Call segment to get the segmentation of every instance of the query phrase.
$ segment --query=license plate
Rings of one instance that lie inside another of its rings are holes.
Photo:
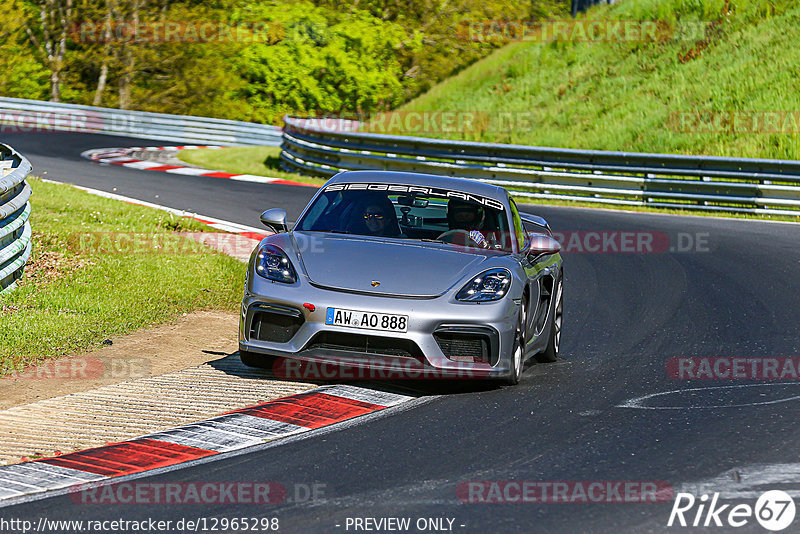
[[[326,324],[330,325],[372,330],[398,332],[407,332],[408,326],[408,316],[402,315],[387,314],[336,308],[327,308]]]

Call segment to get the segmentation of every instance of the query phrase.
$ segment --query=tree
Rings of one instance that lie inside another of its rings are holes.
[[[101,66],[92,103],[93,107],[101,104],[108,78],[109,70],[109,64],[112,59],[112,52],[111,41],[112,35],[111,28],[114,18],[114,13],[116,10],[116,3],[112,0],[105,1],[105,17],[104,22],[105,26],[101,35],[103,43]]]
[[[272,0],[3,0],[0,4],[0,68],[9,75],[0,78],[0,94],[151,111],[203,115],[278,124],[283,114],[370,114],[394,108],[501,46],[503,41],[465,38],[464,24],[492,20],[522,20],[567,10],[564,0]],[[182,29],[205,21],[235,28],[236,37],[200,42],[185,38],[170,42],[120,35],[121,26],[151,28],[167,22]],[[257,29],[254,23],[266,23],[267,29]]]
[[[50,101],[59,102],[61,98],[61,91],[62,73],[66,51],[67,36],[73,20],[73,0],[40,0],[31,6],[38,11],[38,25],[31,24],[30,18],[26,23],[25,30],[31,42],[45,64],[50,70]]]

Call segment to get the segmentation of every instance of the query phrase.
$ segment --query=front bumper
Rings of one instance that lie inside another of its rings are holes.
[[[370,369],[372,373],[338,374],[326,368],[329,374],[343,378],[437,378],[480,379],[505,378],[511,373],[511,358],[519,302],[510,294],[498,301],[486,303],[465,303],[455,300],[455,290],[431,299],[415,299],[359,294],[316,287],[306,279],[290,285],[270,281],[250,274],[241,309],[239,340],[240,349],[254,353],[332,366],[344,366],[356,369]],[[392,314],[400,314],[409,316],[407,333],[400,333],[366,330],[324,324],[328,307]],[[434,334],[440,338],[464,335],[482,337],[487,341],[489,363],[455,361],[446,356]],[[266,312],[295,317],[285,323],[290,326],[270,335],[280,341],[263,341],[253,328],[255,315]],[[381,346],[364,351],[341,348],[318,342],[330,338],[348,338],[354,336],[379,337]]]

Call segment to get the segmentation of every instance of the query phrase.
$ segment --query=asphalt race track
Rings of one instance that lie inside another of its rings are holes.
[[[35,175],[54,180],[67,182],[205,215],[253,226],[260,226],[259,216],[265,205],[282,207],[297,215],[315,192],[314,188],[272,184],[267,188],[260,184],[213,178],[151,172],[94,164],[80,156],[81,152],[94,148],[138,146],[172,146],[178,143],[112,136],[62,133],[18,133],[8,134],[0,132],[0,141],[10,145],[27,157],[33,166]]]
[[[729,496],[728,503],[755,503],[745,492],[781,488],[800,496],[800,383],[797,378],[781,381],[678,379],[667,373],[668,360],[681,357],[771,358],[800,356],[800,232],[797,225],[738,220],[628,213],[586,209],[526,206],[548,219],[555,232],[565,232],[565,322],[561,361],[530,366],[518,387],[431,385],[424,388],[430,398],[413,406],[248,453],[143,478],[137,482],[279,482],[288,488],[290,499],[275,505],[85,505],[66,494],[1,509],[2,518],[178,520],[182,518],[278,517],[281,532],[357,532],[347,518],[409,517],[454,519],[452,530],[466,533],[547,532],[628,532],[693,531],[689,528],[666,528],[673,500],[657,503],[472,503],[459,500],[456,488],[471,481],[661,481],[678,491],[716,478],[710,489]],[[47,178],[69,182],[254,226],[262,209],[286,206],[292,220],[313,193],[313,188],[257,184],[100,166],[82,159],[79,152],[91,148],[164,143],[112,137],[62,134],[6,134],[2,139],[32,160],[35,174],[47,171]],[[618,252],[621,232],[637,232],[658,244],[653,252]],[[325,497],[314,502],[294,502],[293,489],[318,484]],[[771,468],[785,475],[780,486],[766,474],[774,464],[787,464]],[[764,532],[754,519],[737,532]],[[580,232],[599,232],[597,239]]]

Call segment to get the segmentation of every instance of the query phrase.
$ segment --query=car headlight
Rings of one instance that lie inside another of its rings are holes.
[[[505,296],[511,285],[511,274],[508,270],[498,268],[485,271],[474,278],[460,290],[456,296],[456,300],[471,302],[482,302],[499,300]]]
[[[256,260],[256,272],[261,276],[270,280],[290,284],[297,281],[297,275],[288,257],[281,249],[276,246],[267,244],[262,247],[258,252]]]

